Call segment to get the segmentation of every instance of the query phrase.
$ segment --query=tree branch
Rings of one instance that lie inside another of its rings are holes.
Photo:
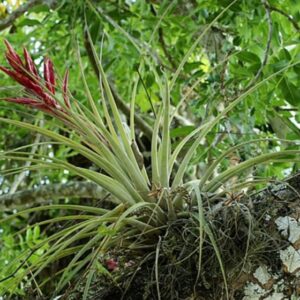
[[[0,195],[0,209],[5,209],[13,207],[25,206],[29,206],[35,204],[42,203],[49,200],[54,199],[65,198],[69,197],[76,198],[88,198],[101,199],[105,197],[107,193],[97,184],[92,182],[87,182],[76,181],[63,184],[58,184],[44,185],[34,189],[25,190],[17,192],[13,194],[8,194]]]
[[[126,104],[125,102],[120,96],[117,92],[116,89],[112,83],[110,81],[110,87],[116,103],[119,109],[129,118],[130,118],[130,109]],[[88,57],[95,73],[98,78],[99,76],[99,71],[93,53],[92,48],[89,41],[87,37],[87,33],[85,30],[84,35],[84,42]],[[152,137],[152,129],[136,112],[135,115],[135,122],[138,128],[146,135],[150,141]]]
[[[269,4],[267,0],[261,0],[263,6],[264,6],[266,13],[267,20],[269,29],[268,30],[268,34],[266,46],[265,48],[263,60],[261,65],[255,76],[246,89],[248,89],[255,84],[255,83],[258,79],[262,73],[263,70],[267,63],[270,50],[271,43],[273,31],[273,24],[271,16],[271,11]]]
[[[50,0],[51,1],[39,0],[31,0],[22,5],[18,8],[15,10],[4,19],[0,21],[0,31],[1,31],[12,25],[15,21],[15,20],[21,16],[26,12],[35,6],[44,3],[50,5],[48,6],[53,6],[55,2],[56,1]]]
[[[170,54],[167,49],[167,46],[165,42],[163,30],[161,26],[158,29],[159,42],[160,42],[162,49],[171,66],[171,70],[173,67],[173,73],[177,68],[177,66],[175,62]],[[155,9],[153,5],[154,4],[150,4],[150,10],[152,14],[156,17],[157,17],[157,14]]]
[[[276,12],[282,15],[288,19],[292,24],[294,28],[298,31],[300,31],[300,27],[297,22],[296,22],[294,18],[284,11],[278,8],[271,5],[267,4],[269,9],[272,11]]]
[[[19,185],[23,182],[26,177],[26,171],[24,171],[22,172],[17,174],[10,188],[9,193],[10,194],[14,194],[17,190]],[[42,136],[41,134],[37,133],[33,143],[32,149],[31,149],[29,158],[31,158],[25,162],[24,167],[26,168],[30,166],[32,162],[31,160],[38,149],[39,143]],[[43,119],[39,121],[39,126],[43,126]]]

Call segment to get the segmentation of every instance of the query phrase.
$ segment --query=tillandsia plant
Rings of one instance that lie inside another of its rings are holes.
[[[101,172],[76,166],[59,159],[36,154],[29,157],[25,147],[0,153],[1,159],[29,160],[38,167],[66,170],[96,183],[111,194],[114,205],[111,209],[69,204],[56,204],[27,209],[8,217],[0,222],[6,222],[14,218],[31,212],[45,210],[75,210],[81,213],[47,220],[31,226],[71,220],[76,222],[46,238],[31,249],[24,252],[7,266],[0,284],[2,292],[12,292],[14,287],[20,284],[30,285],[42,294],[43,286],[47,285],[47,281],[40,281],[40,273],[59,260],[70,257],[66,266],[53,275],[57,284],[54,294],[60,295],[73,279],[84,283],[83,299],[87,299],[89,289],[102,263],[111,273],[122,266],[111,256],[106,262],[102,259],[107,254],[120,250],[131,253],[128,257],[153,255],[157,295],[160,300],[159,262],[163,236],[168,236],[170,229],[174,224],[189,234],[183,249],[176,249],[170,256],[181,253],[179,260],[183,262],[193,256],[194,270],[193,286],[195,290],[203,277],[204,247],[212,249],[221,272],[225,293],[229,299],[227,284],[227,274],[223,262],[222,252],[218,246],[213,228],[207,215],[210,208],[209,201],[213,201],[226,192],[225,184],[233,177],[256,165],[277,161],[290,161],[299,159],[300,150],[288,150],[260,155],[240,163],[222,172],[215,174],[221,162],[230,154],[247,144],[263,142],[263,139],[252,140],[235,146],[227,150],[208,166],[203,176],[197,180],[190,181],[188,172],[192,158],[201,141],[237,105],[251,93],[295,64],[291,64],[249,88],[226,106],[217,116],[205,122],[190,133],[176,145],[171,144],[170,129],[173,123],[174,114],[171,110],[170,94],[183,67],[192,51],[205,33],[205,30],[195,42],[183,59],[172,78],[166,74],[163,78],[153,69],[160,91],[161,102],[155,116],[151,145],[151,170],[146,170],[135,139],[134,113],[129,126],[123,122],[100,59],[89,35],[88,37],[98,69],[101,94],[101,106],[93,99],[84,73],[80,56],[78,50],[78,60],[82,73],[82,79],[89,107],[82,106],[71,94],[68,88],[68,71],[66,72],[59,91],[53,64],[49,58],[44,59],[44,77],[40,76],[38,70],[28,52],[24,48],[24,62],[6,40],[6,57],[11,69],[4,67],[0,69],[24,87],[24,97],[10,97],[3,100],[20,104],[39,110],[61,121],[73,133],[70,138],[44,128],[7,118],[0,118],[0,121],[41,133],[56,142],[68,146],[88,159],[99,168]],[[27,258],[46,245],[45,251],[33,261],[29,263]],[[241,189],[245,185],[255,184],[255,181],[231,186],[231,189]],[[175,248],[177,235],[174,240],[170,240]],[[134,111],[134,99],[131,104],[131,111]],[[175,110],[182,104],[181,100]],[[190,146],[186,152],[185,145]]]

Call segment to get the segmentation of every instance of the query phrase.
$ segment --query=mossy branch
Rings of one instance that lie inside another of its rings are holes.
[[[0,208],[3,209],[13,208],[21,206],[30,206],[45,202],[53,199],[68,198],[87,198],[100,199],[104,198],[107,192],[103,190],[100,186],[92,182],[73,181],[63,184],[54,184],[44,185],[34,189],[30,189],[17,192],[10,194],[6,194],[0,195]]]

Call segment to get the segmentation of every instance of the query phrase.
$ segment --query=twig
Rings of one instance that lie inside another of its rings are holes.
[[[38,248],[31,250],[27,257],[25,258],[15,270],[14,272],[0,280],[0,283],[5,281],[15,276],[16,274],[23,266],[29,259],[39,248]]]
[[[229,58],[233,51],[233,49],[231,49],[226,55],[223,66],[220,77],[220,83],[221,81],[220,87],[220,91],[226,103],[228,100],[228,98],[226,93],[225,82],[225,77],[228,66],[229,60]]]
[[[295,22],[294,18],[284,11],[267,3],[268,4],[266,4],[269,9],[270,10],[276,12],[277,12],[287,18],[292,24],[294,28],[298,31],[300,31],[300,27],[296,21]]]
[[[177,67],[177,66],[175,62],[169,52],[168,52],[166,44],[164,39],[164,35],[162,27],[159,27],[158,30],[159,41],[161,45],[163,51],[170,64],[175,71]],[[156,17],[157,17],[157,14],[155,10],[153,5],[151,3],[150,6],[150,10],[152,14]]]
[[[293,112],[297,112],[300,110],[297,108],[290,108],[280,107],[276,107],[276,111],[288,111]]]
[[[273,24],[272,20],[271,15],[269,4],[267,0],[261,0],[262,3],[265,8],[266,12],[266,15],[268,23],[269,30],[268,31],[268,35],[266,47],[265,49],[263,61],[260,67],[255,76],[248,85],[246,89],[247,89],[253,85],[258,79],[267,63],[270,50],[271,43],[273,30]]]
[[[0,31],[1,31],[12,25],[15,21],[17,19],[21,16],[26,12],[35,6],[43,3],[44,2],[48,4],[51,8],[55,3],[57,1],[50,0],[52,1],[36,0],[32,0],[25,3],[11,13],[8,17],[3,20],[0,21]]]
[[[139,71],[139,68],[136,69],[136,70],[138,74],[140,80],[146,93],[147,97],[151,107],[153,113],[156,120],[156,114],[151,98],[148,92],[147,88],[141,75]]]
[[[116,90],[116,89],[112,83],[110,81],[110,87],[115,100],[118,107],[129,119],[130,117],[130,108],[126,105],[124,100],[120,97]],[[89,41],[87,37],[87,33],[88,32],[84,31],[84,42],[88,57],[95,73],[98,78],[99,76],[99,71],[93,53],[92,48]],[[138,128],[151,140],[152,136],[152,130],[150,126],[136,113],[135,114],[135,121]]]
[[[158,30],[159,37],[159,41],[162,47],[162,49],[169,62],[174,70],[176,70],[177,67],[175,62],[169,52],[168,52],[166,44],[164,38],[163,29],[160,27]]]

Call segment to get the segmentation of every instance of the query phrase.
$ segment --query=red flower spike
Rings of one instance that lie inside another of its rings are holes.
[[[25,72],[24,73],[25,68],[24,67],[22,63],[22,65],[17,62],[16,61],[11,55],[7,54],[6,53],[6,58],[10,66],[17,72],[22,73],[24,74]]]
[[[7,40],[4,40],[6,47],[8,51],[6,54],[6,57],[10,57],[15,63],[16,65],[23,66],[23,63],[21,59]]]
[[[52,109],[48,106],[44,104],[39,102],[36,100],[29,98],[5,98],[1,100],[3,100],[14,103],[19,104],[24,104],[43,111],[47,113],[53,113]]]
[[[19,97],[21,98],[6,98],[2,99],[8,102],[11,102],[19,104],[23,104],[32,105],[37,104],[39,103],[35,100],[30,98],[23,97]]]
[[[34,63],[29,53],[26,48],[23,49],[24,55],[24,56],[26,64],[25,66],[28,72],[35,75],[35,77],[37,77],[38,79],[39,75],[38,77],[38,72]]]
[[[1,70],[24,87],[26,92],[27,97],[9,98],[1,99],[7,101],[26,105],[38,109],[55,116],[61,119],[66,112],[53,97],[55,91],[55,75],[52,61],[46,57],[44,61],[44,82],[45,86],[41,83],[42,79],[39,75],[36,67],[28,51],[24,47],[24,53],[25,63],[23,63],[21,59],[9,43],[7,40],[5,43],[7,48],[6,57],[12,69],[10,69],[0,66],[0,70]],[[64,77],[63,88],[63,96],[67,107],[70,108],[70,103],[67,95],[68,77],[69,75],[67,71]]]
[[[69,74],[69,70],[67,69],[64,76],[63,83],[63,95],[64,101],[67,107],[69,108],[71,107],[70,104],[68,93],[68,88]]]
[[[13,71],[1,66],[0,65],[0,69],[16,81],[25,87],[28,91],[42,99],[49,105],[54,106],[56,105],[56,101],[49,96],[44,92],[42,87],[41,87],[30,78],[27,77],[23,74],[16,71]]]
[[[43,99],[45,103],[46,104],[50,106],[50,107],[59,108],[59,106],[55,99],[54,99],[50,96],[48,94],[44,93],[43,95]]]
[[[31,80],[32,79],[27,77],[24,74],[16,71],[10,70],[4,67],[0,66],[0,69],[16,81],[28,89],[33,91],[34,92],[39,95],[43,95],[43,91],[41,87],[37,84]]]
[[[46,86],[51,93],[55,94],[55,76],[54,71],[53,64],[51,60],[47,58],[45,58],[44,61],[44,77]]]

